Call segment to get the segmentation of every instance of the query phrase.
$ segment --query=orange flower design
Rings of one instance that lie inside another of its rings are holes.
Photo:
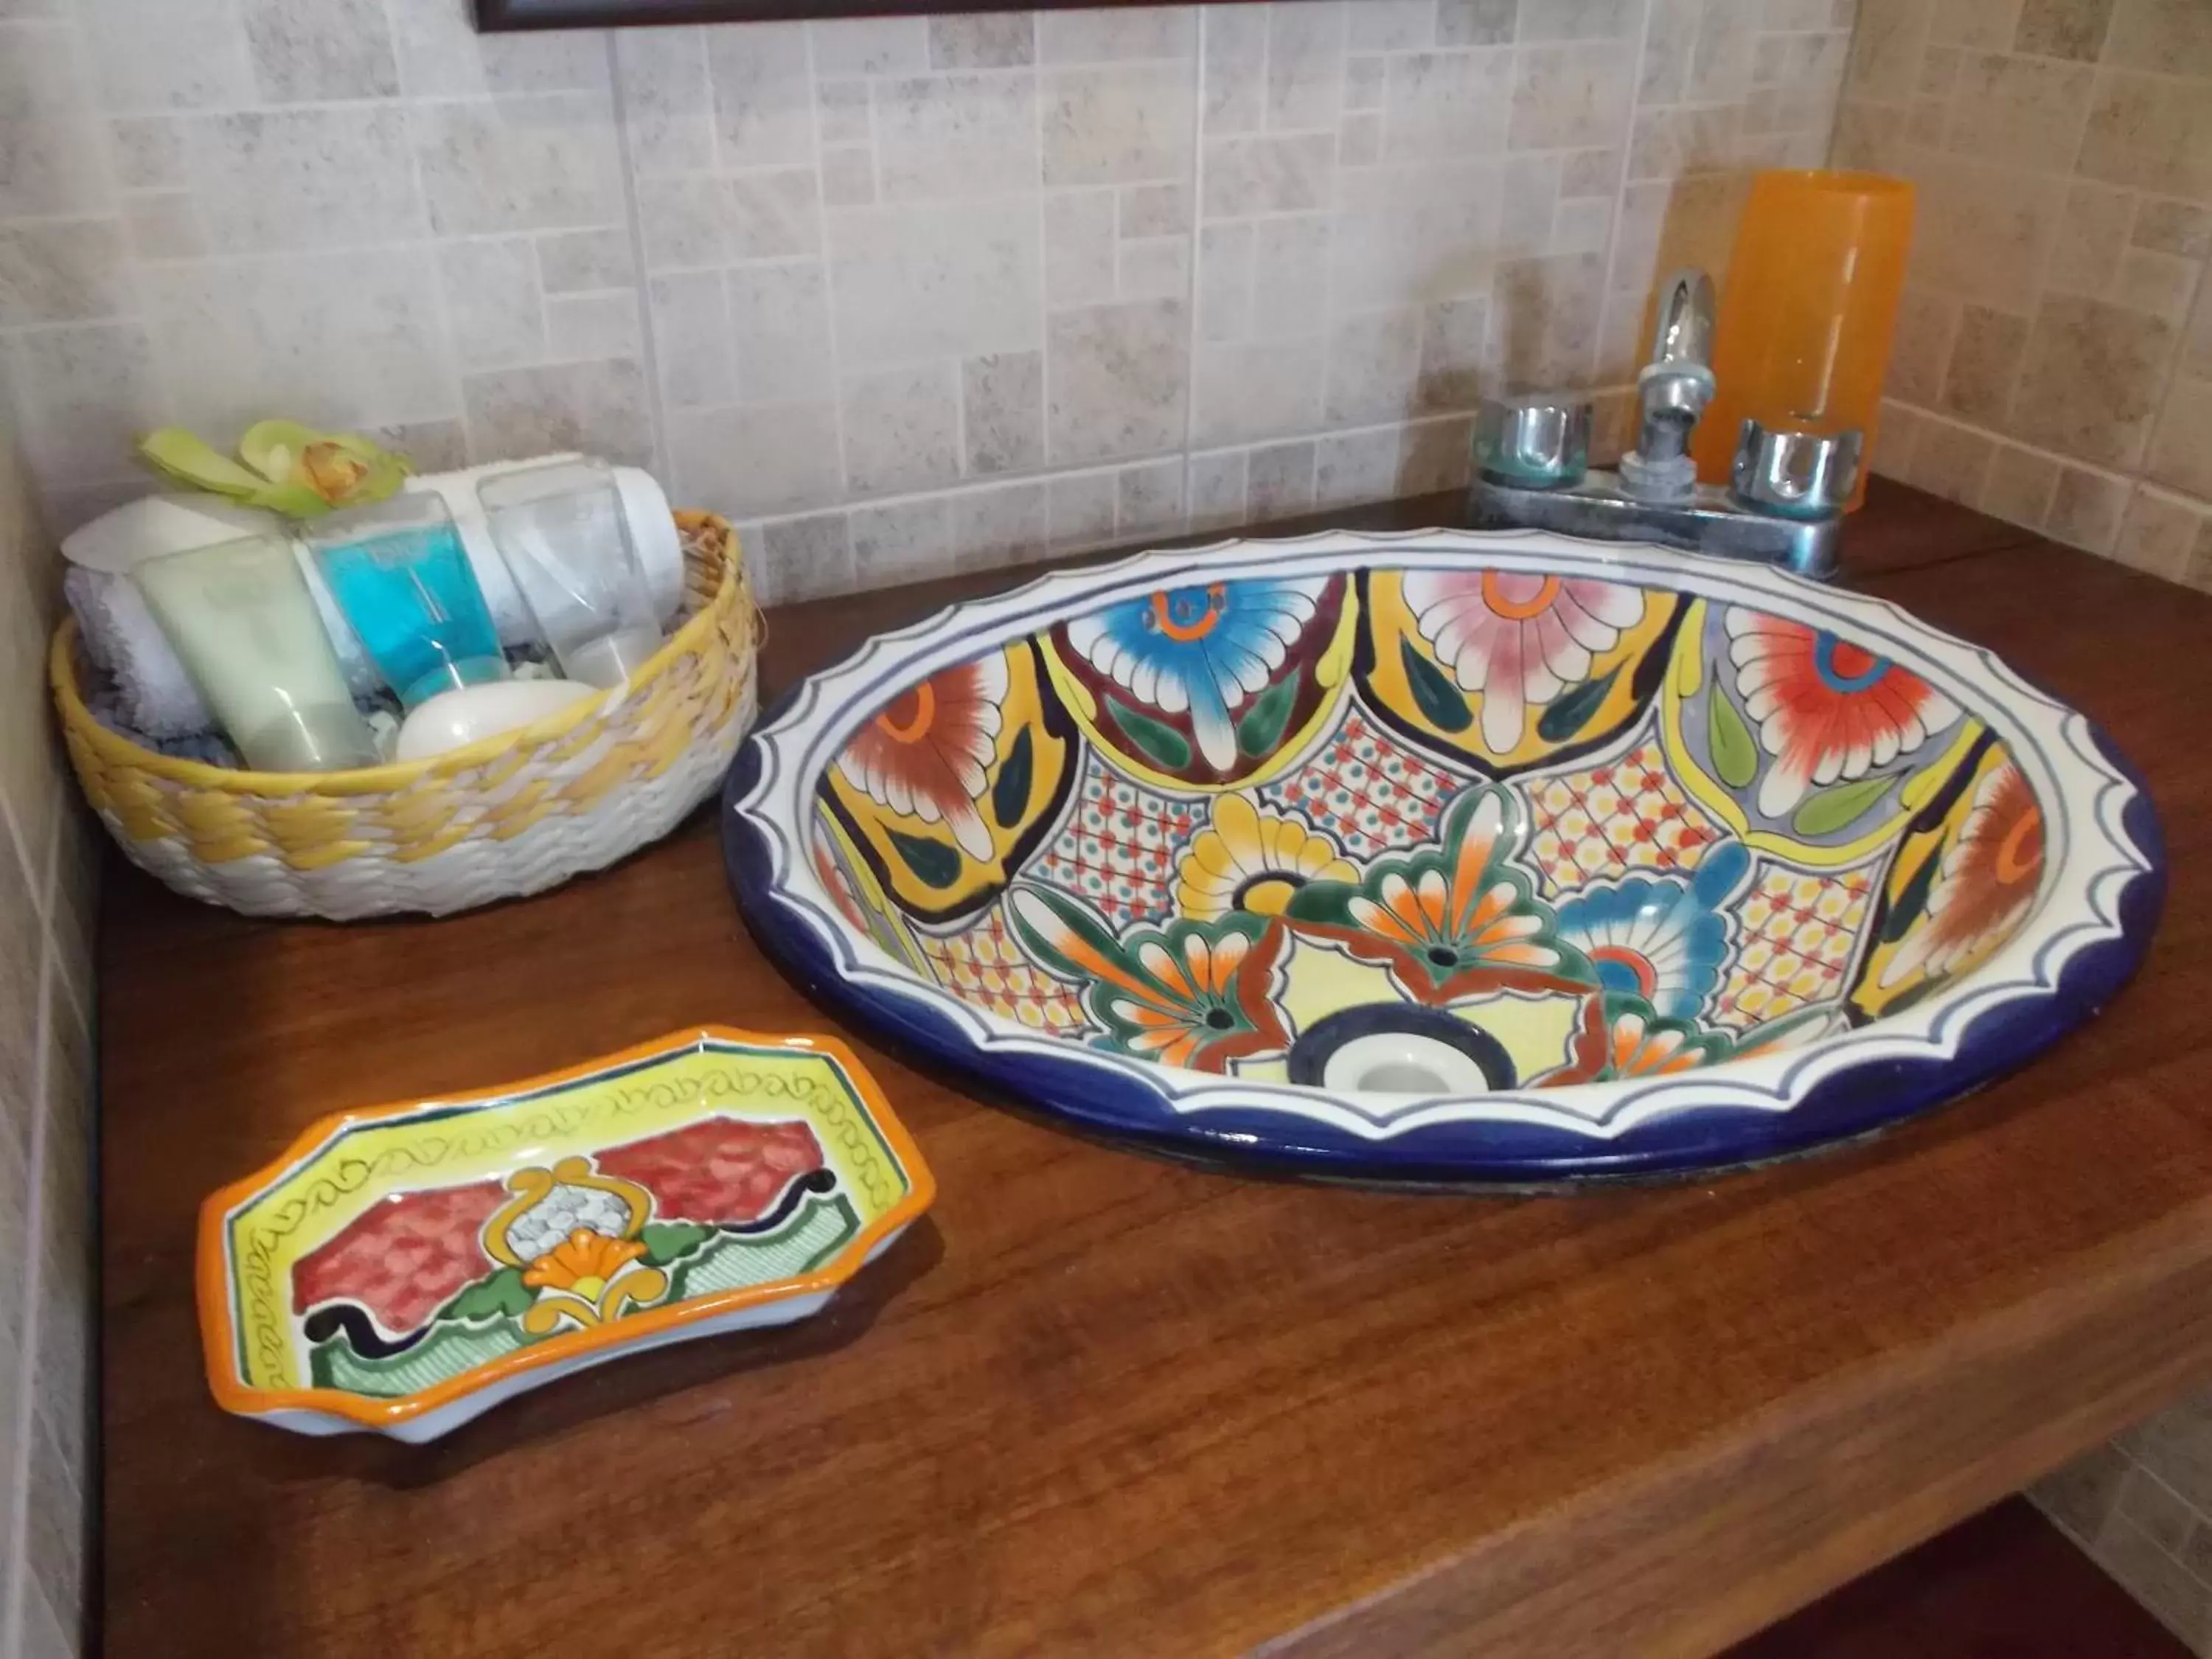
[[[1656,1018],[1643,1006],[1607,992],[1590,995],[1584,1003],[1565,1064],[1530,1080],[1533,1087],[1552,1087],[1598,1081],[1669,1075],[1717,1063],[1731,1057],[1730,1043],[1723,1036],[1703,1032],[1692,1024]]]
[[[2045,857],[2045,823],[2035,799],[2018,766],[2008,758],[1984,775],[1929,893],[1926,912],[1881,975],[1883,986],[1899,983],[1918,969],[1932,975],[1950,974],[1981,951],[2008,938],[2031,908],[2041,884]]]
[[[1008,671],[1003,653],[994,653],[939,672],[900,693],[872,714],[840,754],[836,768],[851,785],[892,811],[946,825],[963,853],[986,861],[994,853],[991,833],[976,805],[986,792],[1002,722],[1001,706],[1009,691]]]
[[[537,1258],[523,1273],[523,1284],[534,1288],[553,1288],[596,1300],[600,1291],[625,1265],[645,1255],[645,1246],[637,1241],[614,1238],[580,1227],[551,1252]]]
[[[1027,951],[1053,972],[1083,986],[1086,1009],[1106,1029],[1111,1047],[1159,1064],[1224,1073],[1232,1060],[1283,1050],[1291,1039],[1273,1000],[1275,971],[1287,939],[1280,923],[1239,913],[1214,924],[1175,921],[1163,932],[1146,932],[1119,940],[1076,901],[1048,888],[1024,886],[1011,894],[1007,918]]]

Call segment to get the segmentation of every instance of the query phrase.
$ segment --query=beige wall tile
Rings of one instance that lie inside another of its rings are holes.
[[[1943,408],[1988,426],[2004,423],[2029,330],[2026,318],[1969,305],[1962,308],[1945,376],[1940,402]]]
[[[1417,52],[1389,59],[1384,94],[1384,155],[1389,160],[1452,159],[1501,149],[1506,140],[1508,117],[1516,107],[1512,53],[1499,49]]]
[[[940,495],[917,501],[856,508],[847,516],[857,586],[864,589],[934,576],[951,568],[952,557],[949,500]]]
[[[2100,70],[2077,167],[2083,176],[2192,199],[2212,198],[2212,101],[2200,83],[2161,76]]]
[[[757,550],[763,586],[769,603],[798,602],[851,592],[854,579],[848,516],[841,512],[785,520],[764,525],[744,538],[746,547]]]
[[[1466,488],[1471,477],[1472,421],[1462,418],[1419,422],[1407,428],[1401,447],[1398,483],[1399,492],[1408,495]]]
[[[1041,556],[1047,548],[1048,510],[1046,485],[1040,480],[966,490],[951,498],[951,535],[956,564],[963,569],[988,568],[1018,563]]]
[[[1996,445],[1990,436],[1967,427],[1931,418],[1923,424],[1903,473],[1907,482],[1947,499],[1971,505],[1978,501],[1984,493],[1984,481],[1995,457]]]
[[[288,0],[245,0],[241,6],[255,82],[261,96],[273,102],[390,97],[399,93],[398,70],[389,26],[380,0],[329,0],[313,6],[297,5]]]
[[[2103,61],[2109,64],[2191,76],[2212,76],[2212,12],[2197,0],[2116,0],[2104,45]]]
[[[736,372],[736,402],[754,405],[789,404],[830,401],[833,380],[831,331],[826,278],[818,263],[796,263],[734,267],[724,275]]]
[[[1116,481],[1110,472],[1066,474],[1048,480],[1048,546],[1054,552],[1088,550],[1109,544],[1115,537],[1116,507]]]
[[[1528,48],[1517,52],[1508,143],[1515,149],[1597,147],[1618,143],[1623,137],[1633,82],[1632,55],[1626,46],[1607,45]]]
[[[1888,396],[1923,406],[1933,406],[1941,400],[1962,309],[1958,301],[1948,295],[1908,287],[1899,303],[1885,390]]]
[[[1322,419],[1333,427],[1386,422],[1400,419],[1413,407],[1420,367],[1422,319],[1416,312],[1408,309],[1360,314],[1339,320],[1330,342]]]
[[[2057,228],[2063,197],[2063,185],[2054,178],[1962,161],[1930,164],[1918,180],[1919,198],[1913,273],[1915,281],[1954,295],[2003,309],[2026,311],[2035,301],[2037,280]]]
[[[557,94],[459,103],[416,105],[407,114],[431,225],[441,234],[593,226],[621,221],[623,208],[611,102],[599,94]],[[361,133],[362,165],[385,166],[374,125]],[[380,186],[391,198],[380,211],[396,216],[407,210],[401,188],[387,180]],[[270,146],[265,133],[247,145],[233,137],[244,157]],[[264,239],[280,234],[274,227],[258,228],[260,215],[241,218]],[[241,195],[251,187],[252,173],[240,168],[234,185]],[[255,246],[297,246],[298,230],[283,240],[259,240]],[[342,227],[345,214],[337,210],[326,217]],[[295,209],[291,216],[306,222],[307,213]],[[205,143],[195,154],[210,154]]]
[[[934,207],[857,210],[831,216],[827,232],[830,289],[840,349],[855,365],[1034,348],[1042,339],[1040,216],[1034,204],[1016,198]]]
[[[2141,485],[2134,491],[2112,550],[2112,556],[2122,562],[2166,580],[2179,581],[2186,577],[2206,514],[2203,504]],[[2168,1480],[2197,1487],[2201,1477],[2200,1449],[2192,1443],[2185,1454],[2162,1458],[2157,1464]]]
[[[1401,428],[1390,427],[1363,432],[1333,434],[1317,441],[1314,495],[1317,508],[1334,508],[1384,500],[1398,493]]]
[[[2087,65],[1973,52],[1963,58],[1951,101],[1946,142],[1951,149],[1968,155],[2002,160],[2010,166],[2060,172],[2070,167],[2086,122],[2094,73]]]
[[[1189,525],[1193,531],[1229,527],[1244,522],[1246,515],[1247,456],[1243,450],[1191,456],[1188,477]]]
[[[2181,372],[2212,379],[2212,280],[2200,283],[2193,314],[2183,342],[2180,362]]]
[[[1018,352],[969,358],[963,366],[963,416],[965,464],[969,472],[983,474],[1021,471],[1042,465],[1044,458],[1043,392],[1043,357],[1042,352]]]
[[[556,450],[580,450],[631,465],[645,465],[651,458],[651,431],[643,371],[634,359],[616,360],[510,369],[465,377],[462,388],[471,453],[490,459],[524,459]]]
[[[0,225],[0,325],[95,319],[116,316],[130,308],[131,299],[127,248],[118,226],[111,220],[34,221],[15,226]]]
[[[1861,0],[1846,82],[1853,95],[1874,100],[1900,102],[1911,94],[1919,77],[1922,55],[1928,43],[1931,7],[1923,0]]]
[[[804,24],[778,23],[709,30],[706,38],[718,157],[722,167],[737,167],[800,163],[811,159],[814,131],[805,58],[808,50]]]
[[[928,45],[932,64],[941,69],[1000,68],[1027,64],[1034,59],[1034,19],[1030,13],[934,15],[928,20]]]
[[[1162,7],[1152,8],[1121,7],[1045,12],[1036,19],[1038,61],[1047,64],[1184,58],[1195,50],[1198,16],[1194,7]]]
[[[884,495],[951,483],[960,473],[959,378],[956,364],[939,362],[847,375],[840,389],[839,418],[844,442],[847,488],[857,495]]]
[[[1604,289],[1604,262],[1596,256],[1583,255],[1512,261],[1498,267],[1492,324],[1504,386],[1510,391],[1581,387],[1591,381]]]
[[[2115,280],[2136,210],[2136,198],[2130,192],[2094,184],[2075,183],[2068,190],[2055,234],[2045,280],[2050,289],[2095,296],[2105,294]]]
[[[149,268],[141,273],[141,288],[159,376],[179,392],[174,414],[199,430],[231,435],[276,407],[320,426],[346,426],[448,417],[460,411],[455,377],[459,364],[443,308],[440,270],[432,247],[421,246],[292,253],[247,260],[211,259]],[[118,441],[113,453],[121,460],[130,451]]]
[[[1204,149],[1203,211],[1210,217],[1229,217],[1318,209],[1328,204],[1334,167],[1334,142],[1329,134],[1297,134],[1277,137],[1230,138],[1208,142]]]
[[[1043,176],[1047,185],[1062,185],[1176,179],[1186,175],[1194,123],[1187,70],[1175,64],[1133,63],[1058,70],[1044,78],[1039,90],[1043,121]]]
[[[1510,43],[1515,36],[1516,0],[1437,0],[1437,36],[1439,45],[1483,46]]]
[[[1319,422],[1325,366],[1325,341],[1316,338],[1238,345],[1201,345],[1197,355],[1196,402],[1194,421],[1195,441],[1209,445],[1253,441],[1314,429]]]
[[[76,32],[55,23],[0,25],[0,215],[84,213],[105,210],[109,197],[92,95],[84,65],[91,52]]]
[[[1955,43],[1972,47],[2003,47],[2010,44],[2019,23],[2022,0],[1942,0],[1929,9],[1929,38],[1932,42]]]
[[[738,520],[836,501],[844,489],[838,465],[838,437],[835,404],[822,403],[695,411],[670,410],[665,417],[673,489],[684,499]]]
[[[1316,443],[1309,439],[1255,449],[1249,453],[1246,510],[1255,523],[1266,523],[1295,516],[1311,510],[1315,505]]]
[[[2111,305],[2067,295],[2053,295],[2044,301],[2035,317],[2012,404],[2009,430],[2032,443],[2104,465],[2127,468],[2137,462],[2175,345],[2175,331],[2162,320]]]
[[[1189,372],[1188,310],[1181,299],[1163,299],[1054,314],[1048,321],[1045,359],[1047,458],[1055,466],[1152,454],[1180,445],[1184,435]]]
[[[884,82],[875,89],[874,114],[882,199],[893,202],[993,194],[1037,185],[1040,173],[1036,90],[1030,77],[979,73],[959,73]],[[1076,96],[1075,89],[1060,87],[1062,96]],[[1063,167],[1073,159],[1060,155]]]
[[[2131,487],[2125,479],[2082,468],[2063,468],[2043,527],[2056,540],[2099,554],[2109,551],[2128,504]]]
[[[2203,266],[2200,262],[2137,246],[2124,251],[2109,294],[2114,303],[2179,326],[2185,319]]]
[[[2169,392],[2151,442],[2146,472],[2152,480],[2212,501],[2212,381],[2186,375],[2177,377]]]
[[[2057,483],[2060,465],[2050,457],[2015,447],[2002,446],[1984,480],[1981,498],[1974,505],[1992,515],[2033,529],[2042,526]]]
[[[2025,0],[2013,43],[2015,51],[2045,56],[2091,62],[2098,59],[2112,9],[2112,0]]]
[[[1170,532],[1180,529],[1185,521],[1185,486],[1187,465],[1181,457],[1124,468],[1116,476],[1116,530],[1121,535]]]
[[[2130,237],[2133,246],[2201,261],[2212,252],[2212,209],[2175,200],[2147,197],[2139,201]]]

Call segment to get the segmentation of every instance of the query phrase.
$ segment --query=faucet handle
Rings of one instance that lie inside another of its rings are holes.
[[[1543,394],[1528,395],[1484,398],[1479,406],[1474,426],[1474,459],[1480,475],[1495,483],[1523,488],[1550,489],[1578,483],[1586,472],[1593,413],[1590,401]]]
[[[1864,435],[1858,428],[1823,432],[1808,426],[1770,425],[1748,416],[1743,422],[1731,471],[1731,491],[1737,501],[1749,511],[1766,515],[1800,520],[1829,518],[1841,513],[1857,485]]]

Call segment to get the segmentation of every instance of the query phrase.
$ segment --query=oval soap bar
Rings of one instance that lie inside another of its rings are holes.
[[[408,716],[398,732],[393,759],[401,762],[420,760],[526,726],[588,697],[602,694],[594,688],[572,680],[511,680],[455,689],[429,698]]]

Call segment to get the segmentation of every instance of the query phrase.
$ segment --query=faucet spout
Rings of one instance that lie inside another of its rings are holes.
[[[1695,468],[1687,453],[1690,434],[1714,393],[1711,362],[1716,309],[1712,283],[1704,271],[1690,269],[1674,273],[1662,287],[1650,361],[1638,374],[1639,428],[1636,447],[1621,459],[1622,481],[1635,495],[1653,500],[1686,500],[1695,484]]]

